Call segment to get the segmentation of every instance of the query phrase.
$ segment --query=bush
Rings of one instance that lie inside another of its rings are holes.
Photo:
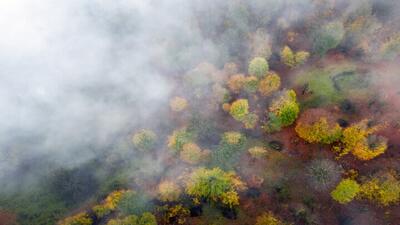
[[[88,214],[84,213],[79,213],[79,214],[66,218],[58,223],[58,225],[92,225],[93,223],[92,219],[90,218]]]
[[[132,141],[135,147],[139,149],[144,151],[151,150],[154,148],[156,140],[156,135],[153,131],[145,129],[142,130],[134,134]]]
[[[341,138],[342,133],[342,129],[337,122],[334,121],[329,114],[329,113],[321,109],[309,109],[303,113],[298,120],[296,125],[295,130],[299,136],[308,142],[313,143],[330,144],[337,141]]]
[[[272,93],[276,91],[280,88],[281,82],[279,75],[275,74],[277,73],[270,72],[269,74],[259,82],[258,90],[261,95],[264,96],[268,96],[272,94]]]
[[[275,99],[273,101],[270,107],[269,106],[269,111],[273,113],[279,120],[280,124],[284,127],[291,125],[296,119],[300,110],[299,105],[297,102],[296,97],[296,93],[292,90],[288,90],[290,91],[285,91],[282,95]]]
[[[238,99],[231,104],[230,109],[230,114],[235,120],[239,121],[243,121],[248,113],[249,113],[249,109],[248,100],[246,99]]]
[[[313,189],[320,191],[325,191],[331,188],[337,184],[341,177],[342,169],[338,164],[333,161],[326,159],[314,159],[307,168],[307,172],[308,182]]]
[[[339,157],[340,156],[347,154],[350,152],[356,157],[361,160],[369,160],[378,156],[379,155],[384,153],[387,147],[387,141],[385,138],[377,136],[372,134],[380,129],[383,126],[376,126],[368,127],[368,122],[365,120],[352,125],[343,130],[343,136],[341,141],[344,146],[335,146],[334,150],[339,153]]]
[[[345,33],[344,27],[342,23],[343,22],[331,22],[324,25],[318,29],[314,31],[313,35],[313,44],[314,52],[320,55],[321,56],[325,54],[328,50],[335,48],[339,45],[343,38]]]
[[[242,74],[236,74],[232,76],[231,76],[228,81],[227,85],[228,85],[229,90],[235,93],[239,93],[242,89],[245,84],[246,80],[246,77]]]
[[[232,207],[239,204],[239,198],[237,192],[246,189],[245,184],[232,172],[225,172],[218,168],[208,169],[203,168],[199,168],[190,174],[188,179],[186,183],[186,192],[190,195],[196,198],[200,199],[204,199],[213,202],[221,202],[227,206]]]
[[[264,77],[267,73],[269,69],[269,67],[268,63],[265,58],[259,57],[255,57],[250,61],[248,71],[249,74],[257,77],[260,78]]]
[[[209,154],[209,151],[202,151],[199,146],[194,143],[186,143],[183,147],[182,151],[180,152],[180,156],[181,160],[189,164],[190,164],[194,165],[206,160]]]
[[[283,222],[270,212],[267,212],[257,217],[255,225],[285,225],[285,223]]]
[[[331,193],[331,197],[335,200],[342,204],[345,204],[350,202],[356,197],[360,190],[360,185],[355,181],[351,179],[343,179],[336,187]]]
[[[182,128],[184,129],[176,130],[173,133],[173,134],[168,137],[168,148],[172,150],[175,153],[179,153],[182,149],[183,145],[190,142],[194,140],[194,135],[191,131],[190,133],[186,128]]]
[[[181,97],[174,97],[170,102],[170,106],[171,110],[176,111],[174,112],[178,112],[182,111],[187,108],[188,104],[186,99]]]

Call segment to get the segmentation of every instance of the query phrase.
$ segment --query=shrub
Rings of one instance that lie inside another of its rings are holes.
[[[263,147],[258,146],[254,146],[256,147],[253,147],[249,149],[248,150],[248,151],[253,158],[264,158],[267,154],[268,151]]]
[[[188,104],[186,99],[181,97],[174,97],[170,102],[170,106],[171,110],[176,111],[174,112],[178,112],[182,111],[187,108]]]
[[[139,149],[144,151],[153,149],[153,148],[155,145],[156,139],[156,135],[153,131],[145,129],[142,130],[138,132],[133,135],[132,141],[135,147]]]
[[[194,143],[186,143],[183,147],[182,151],[180,152],[180,156],[181,160],[187,163],[194,165],[206,160],[209,153],[208,151],[202,151],[199,146]]]
[[[177,130],[174,131],[173,134],[168,137],[168,148],[172,150],[175,153],[179,153],[182,149],[183,145],[190,142],[194,139],[194,134],[186,130],[188,129],[184,128],[183,129]]]
[[[246,116],[249,112],[249,108],[248,101],[247,99],[239,99],[237,100],[231,104],[230,109],[230,113],[233,118],[238,121],[243,121]]]
[[[292,90],[288,90],[290,91],[286,91],[280,96],[276,99],[274,99],[270,107],[269,106],[269,111],[273,113],[279,120],[280,124],[284,127],[291,125],[296,119],[300,110],[299,105],[297,102],[296,97],[296,93]]]
[[[58,225],[92,225],[93,223],[92,219],[90,218],[88,214],[84,213],[79,213],[79,214],[69,217],[66,218],[58,223]]]
[[[337,184],[341,177],[342,169],[338,164],[333,161],[326,159],[316,159],[311,162],[307,168],[307,175],[310,186],[319,191],[325,191],[331,188]]]
[[[295,130],[299,136],[305,140],[310,143],[315,143],[330,144],[337,141],[341,138],[342,133],[342,129],[337,122],[334,121],[329,114],[329,113],[321,109],[310,109],[301,114],[301,115],[297,122]]]
[[[345,33],[344,27],[342,23],[343,22],[331,22],[324,25],[318,29],[314,31],[313,35],[313,44],[314,52],[315,52],[321,56],[325,54],[328,50],[335,48],[339,45],[343,38]]]
[[[285,225],[285,223],[283,222],[270,212],[266,212],[256,218],[256,224],[254,225]]]
[[[373,135],[371,135],[383,126],[376,126],[368,127],[368,121],[364,120],[360,122],[352,125],[343,130],[343,136],[341,141],[344,146],[335,146],[334,150],[339,153],[339,157],[350,152],[356,157],[361,160],[369,160],[385,152],[387,145],[387,141],[385,138]]]
[[[203,168],[199,168],[190,174],[188,179],[186,183],[186,192],[190,195],[196,198],[201,199],[205,199],[209,201],[216,202],[221,202],[225,204],[230,207],[232,207],[239,204],[238,200],[239,198],[237,192],[246,189],[245,184],[241,181],[239,177],[232,172],[225,172],[218,168],[208,169]]]
[[[376,202],[382,205],[387,206],[391,204],[394,204],[400,201],[400,182],[397,178],[395,173],[393,172],[391,173],[386,173],[382,176],[377,176],[371,179],[364,183],[360,187],[360,197]]]
[[[258,87],[258,82],[259,84],[257,77],[255,76],[249,76],[245,78],[244,89],[246,92],[250,93],[254,93],[256,92]]]
[[[178,185],[171,181],[164,181],[160,183],[158,187],[158,198],[162,201],[166,202],[170,202],[177,201],[179,198],[181,193],[181,189]]]
[[[331,193],[331,197],[335,200],[342,204],[345,204],[350,202],[356,197],[360,190],[360,186],[355,180],[349,179],[343,179],[336,187]]]
[[[276,73],[272,72],[268,74],[266,74],[268,75],[259,82],[258,90],[262,96],[268,96],[279,89],[281,84],[280,77]]]
[[[246,77],[242,74],[236,74],[232,76],[231,76],[228,81],[228,86],[229,90],[235,93],[239,93],[242,89],[246,81]]]
[[[268,63],[265,58],[259,57],[255,57],[250,61],[248,71],[249,74],[257,77],[260,78],[264,77],[267,73],[269,69],[269,67]]]

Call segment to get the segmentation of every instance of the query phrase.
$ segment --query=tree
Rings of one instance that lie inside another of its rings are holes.
[[[291,125],[296,119],[300,110],[299,105],[296,99],[296,94],[293,90],[289,90],[284,92],[283,93],[283,94],[274,100],[269,108],[269,111],[275,115],[279,121],[282,126],[285,127]]]
[[[208,157],[210,153],[209,151],[203,150],[196,144],[191,142],[184,144],[181,153],[180,151],[180,156],[181,160],[189,164],[190,164],[194,165],[206,160]]]
[[[332,188],[333,186],[337,184],[340,179],[343,169],[335,162],[328,159],[314,159],[307,167],[307,174],[308,182],[313,189],[320,191],[325,191]]]
[[[258,87],[258,82],[259,84],[257,77],[255,76],[248,76],[245,78],[244,89],[245,91],[249,93],[254,93],[256,92]]]
[[[360,122],[352,125],[344,129],[342,139],[341,141],[343,146],[335,146],[334,151],[338,152],[340,157],[350,152],[356,157],[361,160],[369,160],[378,156],[379,155],[384,153],[387,147],[387,139],[373,134],[384,126],[379,125],[375,126],[368,126],[368,120],[364,120]]]
[[[189,195],[199,199],[204,199],[213,202],[221,202],[227,206],[232,207],[239,204],[239,197],[237,192],[245,189],[247,187],[245,185],[235,173],[231,172],[225,172],[218,168],[208,169],[203,168],[199,168],[191,173],[188,178],[186,182],[186,191]]]
[[[268,63],[265,58],[259,57],[255,57],[250,61],[248,71],[249,74],[257,77],[260,78],[264,77],[267,73],[269,69],[269,67]]]
[[[384,206],[389,206],[387,205],[398,203],[400,200],[400,181],[397,176],[397,174],[393,171],[384,173],[383,175],[376,175],[371,179],[361,184],[360,189],[360,198],[364,198],[378,203]]]
[[[360,190],[360,186],[355,180],[349,179],[343,179],[336,187],[331,193],[331,197],[335,200],[342,204],[345,204],[350,202],[356,197]]]
[[[101,218],[109,214],[116,209],[123,195],[128,192],[132,192],[134,191],[119,190],[118,191],[114,191],[109,194],[105,199],[102,204],[97,205],[92,208],[94,213],[95,213],[98,218]]]
[[[152,211],[154,209],[154,205],[151,201],[151,199],[147,194],[143,193],[139,193],[131,191],[127,192],[125,192],[122,196],[119,202],[117,207],[120,213],[124,215],[133,215],[131,214],[139,215],[149,211]]]
[[[63,220],[59,222],[58,221],[58,225],[91,225],[93,224],[93,220],[91,219],[87,213],[80,213],[73,216],[69,217],[68,217]]]
[[[186,99],[181,97],[174,97],[170,102],[170,106],[171,110],[175,111],[176,112],[180,112],[187,108],[188,104]]]
[[[243,122],[246,129],[252,129],[256,126],[259,119],[258,115],[254,113],[250,113],[246,115],[242,122]]]
[[[169,224],[174,224],[181,225],[186,224],[186,220],[190,215],[190,211],[181,204],[179,204],[169,207],[168,205],[164,206],[165,210],[166,223]]]
[[[285,225],[285,223],[283,222],[278,218],[270,212],[267,212],[257,217],[255,225]]]
[[[133,135],[132,141],[135,147],[143,151],[147,151],[153,149],[155,145],[156,139],[156,135],[153,131],[145,129],[142,130],[138,132]]]
[[[162,181],[158,186],[158,198],[162,201],[166,202],[170,202],[177,201],[179,198],[181,194],[181,188],[175,183],[171,181]]]
[[[328,112],[322,109],[309,109],[301,114],[300,118],[297,120],[297,124],[295,130],[299,136],[305,140],[310,143],[330,144],[339,140],[340,140],[342,133],[342,129],[336,121],[332,118]]]
[[[230,91],[234,92],[235,93],[239,93],[242,89],[246,81],[246,77],[242,74],[236,74],[232,76],[230,76],[230,77],[227,84]]]
[[[399,55],[400,55],[400,32],[392,37],[387,41],[382,44],[380,48],[380,53],[384,59],[393,59]]]
[[[345,33],[344,27],[342,23],[343,22],[329,22],[316,29],[312,35],[314,52],[321,56],[325,54],[328,50],[335,48],[339,45],[343,38]]]
[[[139,217],[135,215],[130,215],[124,218],[120,219],[112,219],[106,224],[109,225],[157,225],[157,221],[155,216],[152,213],[146,212]]]
[[[282,49],[281,54],[281,59],[285,65],[286,65],[292,68],[305,63],[308,58],[310,54],[308,52],[304,51],[299,51],[295,53],[287,46],[286,46]]]
[[[235,120],[239,121],[243,121],[248,113],[249,113],[249,109],[248,100],[246,99],[238,99],[231,104],[230,109],[230,114]]]
[[[181,128],[183,129],[175,130],[173,133],[173,134],[168,137],[168,148],[172,150],[175,153],[179,153],[182,149],[183,145],[190,142],[194,140],[194,135],[193,133],[188,131],[186,128]]]
[[[268,96],[272,94],[272,93],[276,91],[280,88],[281,82],[279,75],[273,72],[269,72],[259,83],[258,90],[262,96]]]

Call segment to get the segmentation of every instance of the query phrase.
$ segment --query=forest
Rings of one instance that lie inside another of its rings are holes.
[[[83,11],[75,14],[68,12],[65,16],[91,18],[63,23],[55,20],[47,25],[77,33],[74,37],[59,35],[47,39],[44,45],[67,46],[54,55],[71,54],[65,62],[38,71],[69,78],[52,87],[54,100],[38,102],[34,111],[16,115],[27,116],[17,127],[11,119],[0,116],[0,125],[8,128],[0,131],[0,174],[0,225],[400,225],[400,2],[396,0],[244,0],[138,1],[118,1],[102,5],[101,1],[68,2]],[[0,64],[4,59],[5,69],[0,71],[1,86],[13,85],[14,62],[21,68],[21,75],[54,61],[46,57],[38,66],[27,67],[30,56],[19,55],[6,60],[7,53],[0,53]],[[28,108],[36,102],[28,98],[20,104]],[[31,91],[14,88],[23,95],[31,96]],[[1,111],[11,110],[6,103],[0,103]],[[18,130],[31,123],[34,129]],[[33,58],[42,56],[34,51]],[[39,81],[51,78],[42,76]]]

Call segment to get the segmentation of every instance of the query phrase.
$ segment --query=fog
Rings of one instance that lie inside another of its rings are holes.
[[[62,1],[40,0],[2,0],[0,4],[0,26],[2,30],[0,37],[0,177],[8,177],[23,166],[23,172],[28,174],[35,171],[35,165],[50,162],[58,166],[75,165],[94,158],[101,151],[110,147],[117,137],[130,133],[139,128],[157,123],[152,119],[155,115],[159,121],[165,116],[161,113],[168,108],[168,100],[174,88],[173,79],[203,61],[209,61],[219,66],[223,65],[228,57],[246,58],[248,53],[240,51],[240,46],[232,46],[235,41],[243,39],[239,34],[225,32],[232,36],[223,36],[213,39],[219,24],[231,14],[240,18],[241,10],[230,9],[224,1],[186,1],[182,0],[160,1],[116,0],[76,0]],[[258,1],[247,2],[249,9],[259,17],[274,15],[279,23],[284,28],[301,19],[303,15],[312,11],[307,0],[287,1]],[[247,29],[251,21],[232,19],[234,29]],[[356,5],[364,1],[352,1]],[[206,26],[207,33],[200,31]]]

